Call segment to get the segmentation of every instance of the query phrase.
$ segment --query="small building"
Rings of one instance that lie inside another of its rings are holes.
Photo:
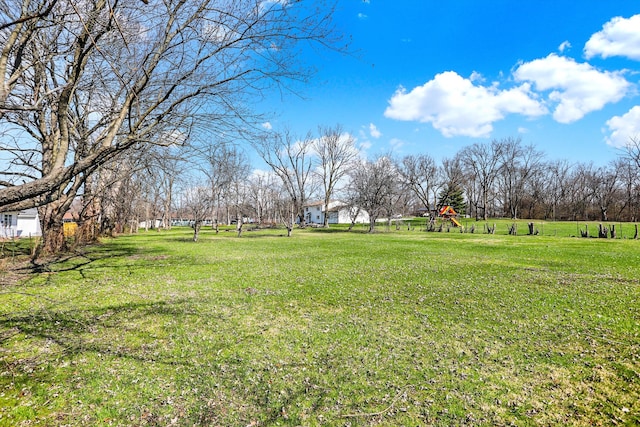
[[[8,239],[25,237],[38,236],[42,235],[38,213],[36,207],[19,211],[8,211],[0,213],[0,238]]]
[[[310,203],[303,206],[304,212],[304,219],[306,224],[324,224],[324,202],[319,201]],[[331,207],[331,202],[329,206]]]
[[[369,218],[368,213],[363,210],[357,211],[357,207],[349,206],[339,201],[331,201],[329,204],[329,209],[326,213],[324,203],[320,201],[307,204],[304,207],[305,222],[308,224],[324,224],[325,215],[327,216],[328,224],[348,224],[352,222],[354,214],[355,216],[355,223],[365,223],[369,222]]]

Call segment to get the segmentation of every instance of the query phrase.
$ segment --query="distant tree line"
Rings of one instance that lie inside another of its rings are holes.
[[[567,220],[638,221],[639,209],[640,143],[634,138],[613,162],[603,166],[550,159],[534,147],[514,138],[475,143],[461,149],[455,156],[437,162],[427,154],[400,157],[385,153],[366,160],[357,149],[355,139],[340,126],[323,126],[301,137],[286,129],[263,129],[264,118],[250,108],[267,90],[310,78],[311,74],[297,62],[300,45],[314,44],[340,51],[344,49],[331,22],[335,4],[322,2],[138,0],[92,0],[81,4],[59,0],[6,0],[0,7],[0,212],[37,207],[43,232],[41,249],[49,253],[64,249],[63,217],[71,211],[79,227],[76,241],[90,241],[103,234],[136,231],[143,223],[146,228],[169,227],[179,217],[194,226],[194,241],[203,225],[235,224],[239,236],[247,219],[262,224],[282,224],[291,234],[295,226],[306,226],[305,204],[320,199],[327,210],[330,200],[339,199],[354,211],[367,210],[373,231],[377,219],[431,212],[446,203],[477,220],[498,217]],[[252,166],[259,157],[269,170],[257,173]]]
[[[124,178],[98,193],[103,194],[101,216],[114,231],[135,230],[139,223],[170,228],[172,218],[180,218],[200,224],[206,222],[216,227],[220,224],[235,224],[240,235],[243,222],[250,221],[260,224],[282,224],[291,232],[295,226],[305,227],[304,205],[311,201],[340,200],[346,205],[367,211],[371,219],[370,230],[374,230],[377,219],[401,216],[432,214],[445,205],[452,205],[457,212],[479,220],[495,217],[558,220],[638,221],[640,211],[640,160],[637,143],[632,140],[616,159],[602,166],[564,160],[548,160],[542,152],[516,138],[475,143],[462,148],[455,156],[437,162],[427,154],[398,157],[386,153],[367,160],[357,151],[355,139],[338,126],[319,128],[317,133],[297,137],[287,130],[272,132],[243,151],[242,146],[225,143],[209,144],[205,153],[188,147],[159,148],[142,156],[127,169],[119,162],[117,168]],[[271,170],[257,172],[251,168],[247,155],[256,153],[263,157]],[[200,178],[194,181],[194,170],[201,170]]]

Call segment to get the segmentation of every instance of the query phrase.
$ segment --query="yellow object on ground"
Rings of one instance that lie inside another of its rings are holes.
[[[76,231],[78,227],[77,223],[73,222],[65,222],[63,225],[63,232],[65,237],[71,237],[75,236]]]

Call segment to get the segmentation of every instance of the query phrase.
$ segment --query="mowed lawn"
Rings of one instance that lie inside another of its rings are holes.
[[[143,233],[111,239],[43,267],[38,275],[15,269],[19,262],[5,249],[0,282],[0,426],[41,425],[318,426],[425,425],[640,425],[640,241],[629,239],[586,239],[563,237],[577,233],[575,224],[568,225],[572,231],[534,236],[520,236],[423,232],[418,229],[373,233],[297,229],[289,239],[282,230],[248,231],[240,239],[232,232],[203,231],[199,243],[190,242],[190,229]]]

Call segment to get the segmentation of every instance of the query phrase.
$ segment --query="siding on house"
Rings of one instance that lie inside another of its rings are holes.
[[[324,218],[323,206],[323,202],[314,202],[316,203],[311,203],[304,206],[304,216],[306,224],[323,224]]]
[[[330,224],[346,224],[351,223],[351,211],[356,208],[350,208],[338,201],[333,201],[329,203],[329,210],[327,214],[328,222]],[[324,202],[315,202],[304,206],[305,220],[308,224],[323,224],[325,215],[324,206]],[[358,223],[364,223],[369,221],[368,215],[365,211],[361,211],[358,215],[355,222]]]
[[[20,211],[9,211],[0,213],[0,238],[15,238],[35,236],[40,236],[41,232],[40,223],[36,207]]]

